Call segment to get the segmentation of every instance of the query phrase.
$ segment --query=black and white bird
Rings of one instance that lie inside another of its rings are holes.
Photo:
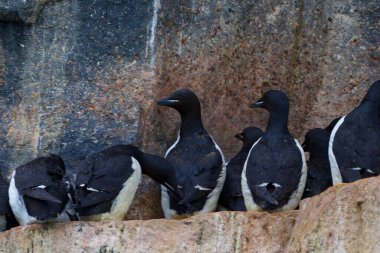
[[[171,107],[178,111],[181,117],[181,124],[177,139],[173,145],[168,149],[165,155],[166,159],[171,163],[175,170],[175,174],[180,200],[164,186],[161,187],[162,191],[162,207],[164,212],[165,218],[172,218],[178,215],[189,215],[197,213],[207,213],[215,210],[225,180],[226,170],[224,157],[222,151],[213,139],[207,132],[202,123],[200,103],[195,93],[188,89],[182,89],[173,93],[167,97],[157,102],[158,105]]]
[[[288,130],[288,121],[289,103],[285,92],[273,90],[265,93],[263,97],[256,102],[252,104],[252,108],[265,108],[270,112],[269,119],[266,131],[262,137],[254,143],[245,162],[242,174],[242,189],[246,208],[250,211],[265,210],[291,210],[296,208],[302,196],[306,182],[307,170],[304,153],[302,148],[298,141],[291,136]]]
[[[220,196],[219,201],[219,205],[224,208],[228,210],[237,211],[246,211],[244,200],[242,193],[241,178],[243,167],[250,149],[255,142],[263,135],[263,131],[256,127],[248,127],[243,130],[243,132],[235,135],[236,138],[242,141],[243,144],[241,150],[227,163],[226,170],[226,177],[223,189]]]
[[[349,113],[341,118],[335,126],[330,136],[328,152],[332,176],[333,184],[352,182],[360,179],[379,175],[380,171],[380,82],[380,80],[373,83],[359,106]]]
[[[9,196],[9,203],[16,218],[20,225],[25,225],[34,223],[70,221],[75,216],[72,207],[72,203],[67,191],[67,185],[63,179],[65,175],[65,166],[63,161],[59,155],[51,155],[48,157],[39,157],[23,165],[18,167],[13,171],[8,192]]]
[[[131,145],[116,145],[88,156],[83,160],[75,162],[74,169],[76,171],[75,190],[74,198],[75,208],[79,215],[81,220],[123,220],[132,202],[141,179],[141,165],[137,159],[138,148]]]
[[[9,182],[4,178],[0,175],[0,231],[3,231],[19,225],[13,214],[13,213],[9,204],[9,195],[8,197]]]
[[[307,132],[304,143],[302,146],[305,152],[309,152],[310,156],[307,162],[308,172],[306,184],[302,199],[303,198],[307,198],[319,194],[324,191],[332,185],[330,166],[328,156],[328,149],[330,134],[326,129],[319,128],[315,128]]]

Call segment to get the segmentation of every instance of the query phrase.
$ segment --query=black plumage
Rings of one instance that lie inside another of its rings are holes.
[[[174,108],[180,113],[181,119],[181,125],[177,140],[169,149],[166,154],[166,159],[171,163],[175,170],[175,180],[177,183],[177,190],[180,196],[180,200],[170,192],[167,191],[166,187],[162,187],[162,200],[164,213],[166,218],[170,218],[176,215],[186,215],[198,212],[205,213],[210,212],[215,210],[220,193],[222,189],[225,178],[225,171],[224,158],[220,149],[205,129],[202,122],[200,102],[195,94],[186,88],[175,92],[168,97],[159,101],[157,105],[168,106]]]
[[[63,160],[57,155],[51,155],[48,157],[40,157],[16,168],[12,176],[9,189],[9,201],[13,212],[20,225],[23,225],[37,222],[60,221],[66,221],[70,220],[71,212],[70,208],[71,204],[63,178],[65,174],[65,166]]]
[[[266,109],[270,112],[269,120],[266,131],[256,144],[252,146],[244,167],[242,175],[242,186],[244,199],[247,210],[287,210],[296,208],[303,192],[305,184],[307,171],[304,154],[302,149],[298,142],[291,136],[288,130],[288,117],[289,105],[287,95],[281,91],[272,91],[265,92],[264,96],[252,105],[253,108],[261,107]]]
[[[75,162],[74,168],[77,173],[75,183],[75,196],[74,200],[76,209],[81,219],[100,220],[107,219],[122,220],[127,212],[138,186],[141,176],[141,167],[134,156],[138,149],[130,145],[116,145],[86,157],[85,159]]]
[[[175,175],[175,171],[172,165],[165,158],[155,155],[138,151],[136,154],[136,158],[141,165],[142,173],[148,176],[158,183],[165,186],[171,193],[179,199],[180,198],[177,187],[177,183]]]
[[[316,128],[307,132],[305,136],[305,141],[302,146],[305,152],[310,152],[309,160],[307,162],[308,172],[306,184],[302,199],[303,198],[311,197],[320,193],[324,191],[332,185],[330,166],[328,156],[328,149],[330,133],[326,129]]]
[[[379,115],[380,111],[380,80],[373,83],[359,106],[339,120],[332,132],[329,145],[329,157],[333,182],[335,184],[343,182],[352,182],[360,179],[379,175],[380,171],[380,119]]]
[[[243,130],[243,132],[235,135],[235,137],[242,141],[243,144],[241,150],[227,163],[226,170],[226,178],[223,189],[220,196],[219,200],[219,204],[229,210],[236,211],[246,211],[246,209],[242,192],[241,179],[242,170],[248,154],[253,144],[263,135],[263,131],[256,127],[248,127]]]
[[[19,225],[16,219],[13,214],[13,213],[9,204],[9,197],[8,195],[9,183],[5,178],[0,175],[0,231],[2,231],[15,227]]]

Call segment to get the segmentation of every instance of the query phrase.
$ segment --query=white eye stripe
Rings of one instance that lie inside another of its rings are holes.
[[[282,186],[276,183],[273,183],[273,186],[276,188],[282,187]]]
[[[269,184],[267,183],[262,183],[259,185],[256,186],[263,187],[265,187]]]
[[[47,187],[44,185],[40,185],[34,188],[44,189]]]
[[[375,174],[375,172],[369,169],[367,169],[367,172],[374,174]]]
[[[78,186],[83,187],[85,186],[85,184],[81,184]]]

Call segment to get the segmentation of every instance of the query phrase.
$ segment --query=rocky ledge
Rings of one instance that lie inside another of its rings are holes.
[[[380,177],[357,181],[350,184],[343,184],[332,187],[321,195],[301,201],[300,210],[276,213],[238,212],[221,212],[195,216],[184,220],[139,220],[119,222],[74,222],[62,224],[56,224],[34,225],[15,228],[0,235],[0,252],[7,252],[261,252],[354,252],[367,253],[380,252],[379,242],[380,238]]]

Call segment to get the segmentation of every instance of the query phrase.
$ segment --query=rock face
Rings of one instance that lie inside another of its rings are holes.
[[[117,143],[135,143],[148,152],[162,154],[175,139],[180,116],[167,108],[158,108],[153,101],[179,88],[190,87],[200,96],[205,126],[223,150],[228,159],[240,149],[240,142],[232,137],[250,124],[265,128],[267,115],[265,111],[249,109],[250,103],[268,89],[284,89],[290,97],[290,131],[300,139],[308,128],[325,126],[334,118],[351,110],[359,101],[371,83],[379,77],[379,62],[380,58],[378,16],[380,6],[377,0],[328,0],[292,1],[288,0],[260,1],[237,0],[221,1],[150,0],[144,1],[17,0],[13,1],[0,0],[0,167],[3,174],[8,174],[17,166],[46,153],[58,153],[63,157],[70,171],[73,160]],[[141,189],[152,186],[143,197],[158,203],[158,186],[145,182]],[[147,211],[141,219],[156,218],[160,210],[156,210],[151,214]]]
[[[299,212],[286,252],[350,252],[371,253],[380,252],[379,241],[380,243],[380,177],[356,181],[355,183],[339,185],[331,188],[322,194],[312,198],[301,202]]]
[[[224,212],[197,216],[184,220],[159,220],[116,222],[73,222],[64,224],[40,225],[32,225],[25,228],[16,228],[0,235],[1,250],[5,252],[114,252],[212,252],[218,253],[227,252],[283,252],[290,235],[290,231],[295,221],[296,211],[272,214],[262,213]]]
[[[119,222],[77,222],[37,225],[18,227],[0,234],[0,252],[169,252],[218,252],[297,253],[306,252],[324,253],[328,252],[345,253],[375,253],[380,252],[379,244],[380,238],[380,177],[357,181],[353,183],[334,186],[320,195],[302,201],[299,210],[273,213],[259,212],[221,212],[195,216],[182,220],[168,220],[160,219],[143,221],[138,220]]]

